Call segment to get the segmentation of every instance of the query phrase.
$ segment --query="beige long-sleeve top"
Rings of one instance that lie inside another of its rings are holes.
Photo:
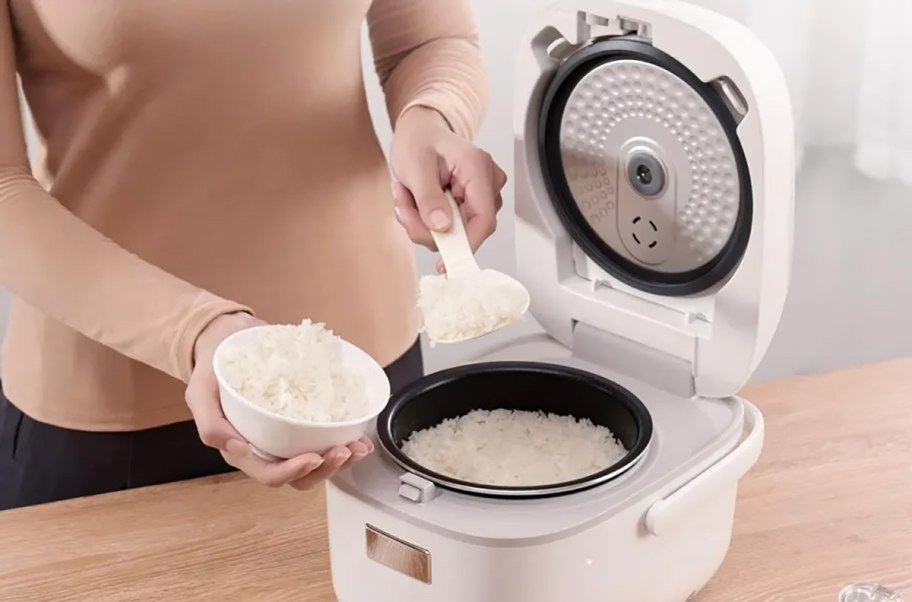
[[[130,0],[5,0],[0,3],[0,281],[15,294],[3,351],[2,384],[7,396],[30,417],[63,427],[108,431],[140,429],[190,418],[183,400],[183,383],[191,371],[193,343],[201,330],[217,315],[248,307],[266,321],[291,323],[306,317],[323,322],[386,364],[406,350],[416,337],[415,277],[411,244],[393,217],[388,169],[369,116],[361,67],[360,28],[367,19],[377,68],[392,120],[415,104],[438,110],[457,133],[469,137],[478,125],[485,100],[485,81],[468,0]],[[18,72],[44,151],[32,174],[21,130],[16,83]]]

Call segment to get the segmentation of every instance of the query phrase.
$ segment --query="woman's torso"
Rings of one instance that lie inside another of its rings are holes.
[[[324,322],[387,364],[407,348],[416,335],[413,258],[410,244],[394,219],[386,164],[371,123],[362,82],[360,31],[369,1],[284,0],[256,3],[245,0],[96,0],[90,3],[65,0],[11,0],[18,68],[39,135],[43,140],[36,175],[63,205],[130,251],[196,285],[251,307],[266,321],[294,322],[306,317]],[[78,428],[113,430],[151,426],[186,417],[180,383],[91,341],[20,302],[14,302],[4,356],[4,387],[12,400],[36,418]]]

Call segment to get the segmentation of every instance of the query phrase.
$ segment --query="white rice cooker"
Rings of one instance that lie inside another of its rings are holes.
[[[788,285],[793,234],[794,168],[793,124],[784,77],[770,52],[747,30],[732,20],[680,1],[569,0],[539,15],[522,45],[516,76],[515,155],[516,252],[519,277],[532,294],[531,313],[544,332],[491,338],[490,349],[469,364],[432,374],[395,395],[377,422],[378,453],[328,483],[327,502],[333,585],[341,602],[683,602],[704,586],[718,569],[730,544],[738,481],[757,461],[763,442],[763,415],[737,394],[762,359],[780,319]],[[584,479],[538,487],[504,487],[455,480],[415,463],[399,449],[411,433],[476,409],[539,410],[584,418],[611,429],[629,452],[619,463]]]

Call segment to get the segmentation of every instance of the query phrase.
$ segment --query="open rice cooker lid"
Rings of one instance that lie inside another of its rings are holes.
[[[570,0],[542,13],[523,44],[517,71],[515,167],[518,275],[532,293],[532,314],[553,336],[579,353],[611,358],[611,349],[585,349],[578,335],[581,325],[608,335],[600,341],[617,341],[627,351],[637,347],[640,370],[663,370],[672,364],[689,373],[692,393],[713,397],[731,396],[747,381],[766,350],[780,318],[788,284],[791,256],[794,194],[793,127],[785,80],[772,55],[755,37],[734,21],[685,3]]]

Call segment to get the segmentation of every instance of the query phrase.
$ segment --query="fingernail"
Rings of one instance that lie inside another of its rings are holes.
[[[337,466],[343,464],[351,457],[351,452],[347,451],[337,453],[333,459],[333,464]]]
[[[437,209],[432,212],[430,216],[430,221],[433,228],[440,231],[446,230],[450,225],[450,219],[446,212],[440,209]]]
[[[229,439],[226,444],[226,451],[232,455],[241,456],[245,455],[249,450],[249,446],[245,443],[239,440],[235,439]]]
[[[323,463],[323,458],[315,458],[308,461],[305,467],[306,470],[314,470],[320,467]]]

